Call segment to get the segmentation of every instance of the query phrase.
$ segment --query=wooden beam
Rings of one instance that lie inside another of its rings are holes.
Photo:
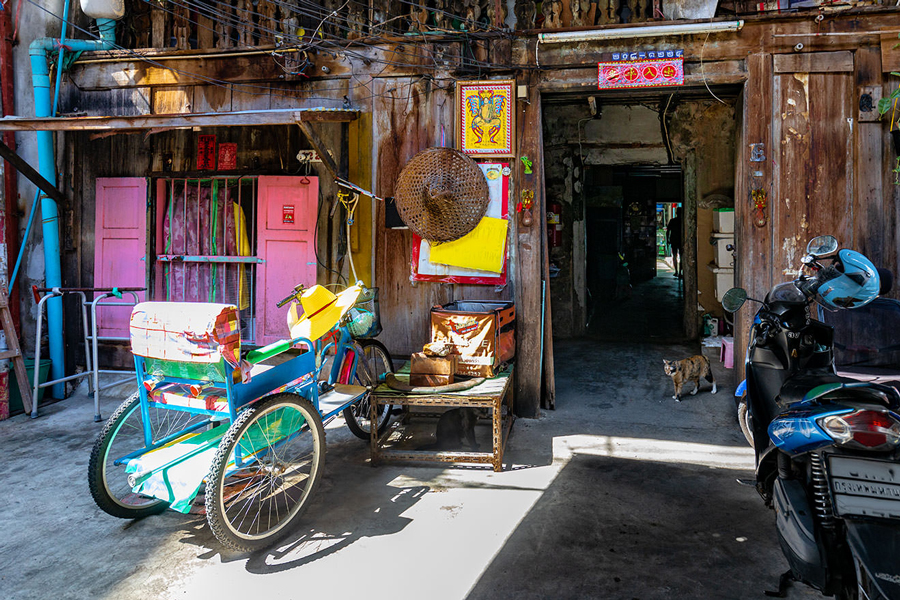
[[[336,178],[340,176],[336,162],[328,150],[326,145],[309,122],[298,121],[298,124],[313,148],[317,152],[321,159],[324,166],[328,169],[332,176]]]
[[[358,116],[358,112],[354,110],[338,109],[275,109],[265,110],[180,114],[161,114],[126,116],[101,116],[38,118],[7,117],[0,120],[0,131],[93,131],[116,130],[120,131],[165,128],[289,125],[299,122],[347,122],[355,120]]]
[[[542,219],[538,217],[530,227],[521,226],[517,228],[516,271],[515,275],[517,323],[516,328],[515,413],[519,417],[537,418],[540,413],[542,387],[542,312],[542,239],[546,234]],[[531,160],[531,174],[520,159],[515,164],[516,197],[520,197],[523,190],[534,192],[532,214],[541,215],[546,209],[543,181],[543,163],[541,95],[537,85],[537,74],[531,71],[520,83],[527,86],[528,96],[524,101],[518,101],[509,108],[517,110],[517,156]]]
[[[774,73],[815,73],[850,72],[854,70],[853,52],[845,51],[837,52],[817,52],[798,54],[783,54],[774,56]]]
[[[14,151],[0,139],[0,156],[10,163],[35,185],[50,197],[59,203],[65,203],[65,199],[60,191]]]
[[[771,54],[755,53],[747,57],[749,76],[743,95],[740,131],[736,155],[735,208],[735,240],[737,251],[735,285],[746,289],[751,297],[762,299],[771,287],[773,246],[771,218],[773,195],[773,170],[780,156],[780,148],[774,147],[772,141],[772,127],[773,67]],[[753,311],[746,309],[735,314],[735,355],[742,355],[747,345]],[[744,378],[744,361],[735,361],[737,380]],[[766,207],[761,211],[756,210],[755,197],[766,201]]]

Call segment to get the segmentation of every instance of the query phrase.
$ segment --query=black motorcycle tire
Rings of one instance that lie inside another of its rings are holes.
[[[737,412],[738,410],[738,421],[743,434],[751,448],[754,447],[754,442],[752,428],[752,417],[749,412],[749,406],[745,397],[739,401]]]

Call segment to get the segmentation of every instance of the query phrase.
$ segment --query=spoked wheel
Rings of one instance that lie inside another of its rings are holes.
[[[357,367],[355,384],[366,386],[376,386],[386,373],[393,372],[393,365],[392,360],[386,348],[379,342],[375,340],[359,340],[368,369],[364,370]],[[343,415],[348,427],[355,436],[368,441],[371,435],[370,397],[371,393],[367,393],[361,400],[343,410]],[[380,407],[377,417],[377,434],[383,433],[389,422],[392,408],[389,404]]]
[[[126,464],[115,464],[116,460],[145,448],[144,433],[139,394],[135,393],[118,408],[105,424],[91,452],[88,475],[89,489],[97,505],[110,515],[122,518],[138,518],[160,513],[168,507],[168,503],[153,497],[133,493],[125,472]],[[162,409],[150,406],[148,418],[152,439],[159,440],[209,418],[205,416],[193,415],[185,412]]]
[[[258,550],[276,541],[290,531],[290,527],[304,512],[321,477],[324,462],[325,434],[320,415],[310,402],[294,394],[277,394],[241,412],[221,441],[208,474],[205,503],[209,525],[217,539],[228,548],[241,552]]]
[[[750,446],[754,448],[754,442],[752,430],[752,418],[749,412],[749,408],[746,397],[743,397],[738,404],[738,419],[742,432]]]

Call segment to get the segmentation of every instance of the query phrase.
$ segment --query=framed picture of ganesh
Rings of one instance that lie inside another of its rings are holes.
[[[457,119],[457,146],[463,153],[475,157],[515,157],[515,80],[486,80],[458,82],[456,87]]]

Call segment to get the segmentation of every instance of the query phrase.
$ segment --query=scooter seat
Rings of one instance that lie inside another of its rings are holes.
[[[862,382],[857,379],[826,373],[802,373],[789,378],[782,386],[779,396],[779,401],[782,406],[788,406],[811,397],[827,397],[832,400],[845,399],[874,402],[888,406],[896,402],[893,397],[897,396],[896,389],[886,390],[882,387],[868,382]]]

